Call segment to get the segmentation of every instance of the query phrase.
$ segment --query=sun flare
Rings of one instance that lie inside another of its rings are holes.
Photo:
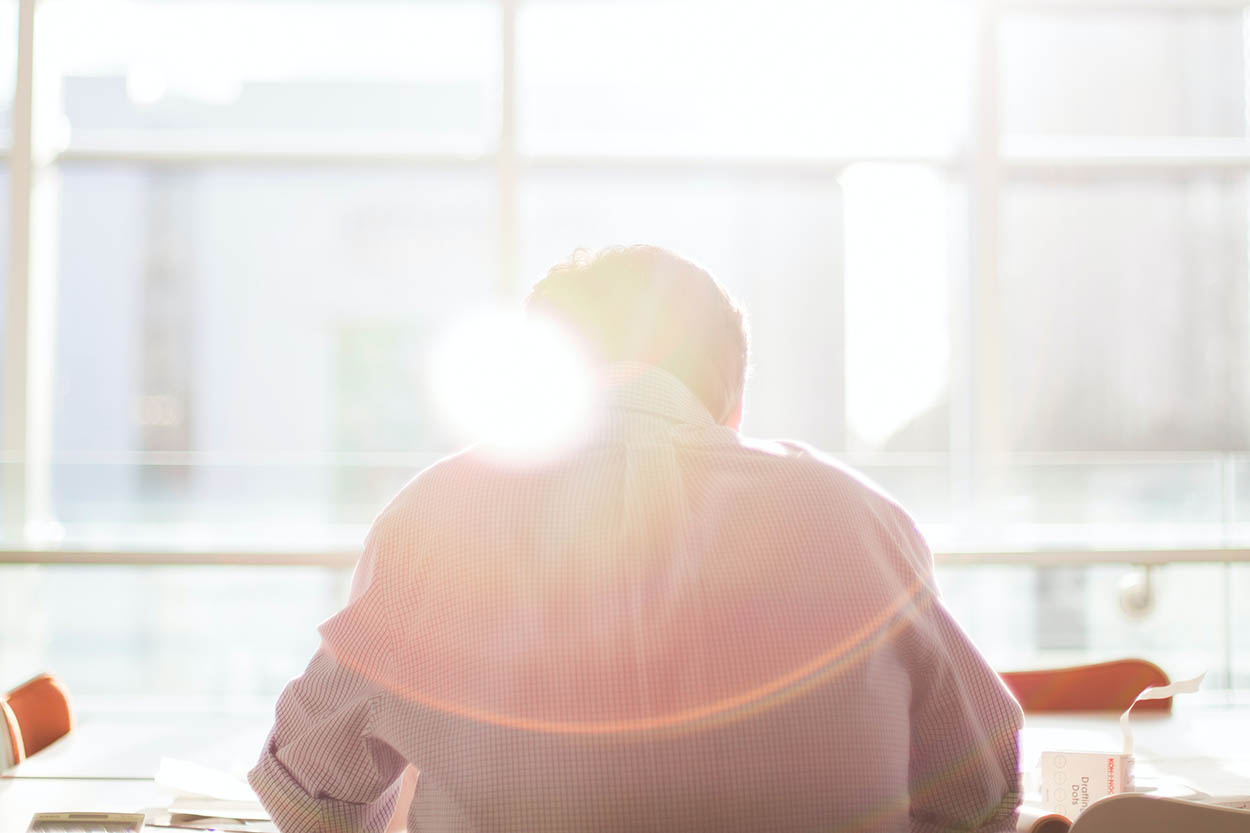
[[[432,355],[431,382],[440,413],[463,442],[482,442],[505,457],[524,459],[554,457],[579,442],[590,428],[593,382],[590,366],[578,341],[551,322],[510,313],[491,311],[466,318],[444,333]]]

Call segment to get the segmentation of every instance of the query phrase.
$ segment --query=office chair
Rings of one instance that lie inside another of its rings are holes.
[[[1148,687],[1168,684],[1170,680],[1165,672],[1155,664],[1141,659],[1124,659],[1107,662],[1053,669],[1001,672],[1000,676],[1025,712],[1122,711],[1128,707],[1142,690]],[[1147,700],[1137,704],[1134,711],[1156,711],[1171,712],[1172,698]]]
[[[43,749],[69,732],[73,723],[68,694],[62,683],[51,674],[41,674],[11,690],[0,699],[0,710],[6,730],[8,750],[0,751],[0,759],[11,759],[10,765],[14,765]]]
[[[1137,793],[1124,793],[1103,798],[1091,804],[1073,823],[1070,833],[1250,833],[1250,810],[1236,809],[1229,807]]]

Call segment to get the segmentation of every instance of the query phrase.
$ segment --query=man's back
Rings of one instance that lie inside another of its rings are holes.
[[[421,770],[411,818],[418,826],[492,830],[898,830],[1009,826],[1015,799],[1018,708],[936,600],[929,555],[906,513],[854,476],[794,446],[750,443],[716,422],[677,378],[642,363],[617,363],[608,369],[602,420],[588,443],[558,459],[524,466],[500,461],[482,447],[449,459],[420,474],[374,524],[349,607],[323,626],[324,649],[279,702],[277,726],[252,781],[279,821],[296,830],[330,806],[361,828],[383,815],[390,785],[406,761]],[[303,802],[318,792],[348,808]]]

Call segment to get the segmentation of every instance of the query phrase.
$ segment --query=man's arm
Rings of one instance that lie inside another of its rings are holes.
[[[1003,684],[940,602],[931,595],[923,605],[917,626],[918,648],[925,655],[912,672],[910,791],[912,833],[960,830],[981,831],[1014,831],[1015,815],[1020,800],[1018,766],[1018,735],[1023,721],[1022,712]]]
[[[249,774],[249,782],[283,833],[383,833],[393,812],[406,760],[374,733],[375,708],[386,692],[393,655],[377,568],[378,549],[372,535],[355,573],[350,604],[320,627],[323,643],[303,674],[289,683],[276,704],[276,720],[258,764]]]

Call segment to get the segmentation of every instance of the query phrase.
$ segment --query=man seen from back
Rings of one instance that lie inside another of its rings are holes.
[[[406,818],[409,831],[925,831],[1014,829],[1020,709],[938,598],[929,550],[905,510],[853,472],[797,443],[750,440],[739,434],[748,342],[741,310],[705,270],[661,248],[634,246],[576,255],[535,285],[526,314],[555,323],[579,339],[596,372],[594,420],[583,437],[554,456],[518,462],[481,443],[421,471],[372,524],[346,608],[321,626],[322,647],[278,700],[275,724],[250,781],[283,833],[383,831],[396,808],[401,774],[411,764],[419,774]]]

